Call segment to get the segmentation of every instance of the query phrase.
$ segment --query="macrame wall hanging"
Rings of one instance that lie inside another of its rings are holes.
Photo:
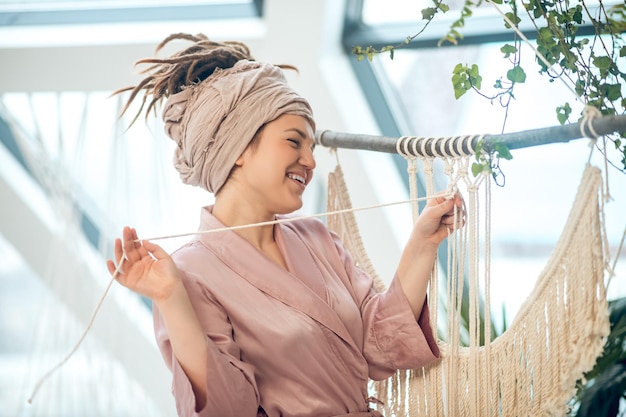
[[[450,192],[458,189],[467,197],[467,223],[464,229],[449,236],[447,264],[433,270],[429,291],[429,301],[435,334],[439,334],[442,359],[430,367],[398,372],[387,380],[372,383],[372,395],[380,401],[378,408],[385,416],[509,416],[542,415],[561,416],[566,414],[568,401],[575,395],[576,383],[595,363],[610,331],[605,284],[605,267],[608,259],[603,220],[602,174],[598,168],[588,165],[585,170],[567,222],[550,258],[537,280],[535,287],[506,331],[492,341],[490,333],[490,178],[484,174],[475,178],[469,173],[472,155],[463,153],[461,146],[448,146],[430,139],[428,153],[424,147],[427,141],[416,138],[401,138],[397,143],[398,152],[406,158],[411,187],[411,199],[417,201],[416,161],[421,163],[426,180],[426,199],[434,193],[433,166],[436,159],[442,161]],[[360,266],[374,277],[378,289],[384,288],[363,247],[354,214],[348,210],[351,205],[341,166],[329,175],[328,212],[342,210],[342,214],[329,216],[328,224],[343,240]],[[469,299],[469,344],[461,344],[461,300]],[[446,317],[438,320],[439,300],[444,303]],[[440,149],[451,151],[446,155]],[[417,216],[417,203],[413,212]]]

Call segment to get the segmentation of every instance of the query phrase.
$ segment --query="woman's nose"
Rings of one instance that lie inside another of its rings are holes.
[[[315,158],[313,153],[313,149],[307,148],[306,147],[302,149],[300,156],[300,164],[307,168],[312,170],[316,167],[316,163]]]

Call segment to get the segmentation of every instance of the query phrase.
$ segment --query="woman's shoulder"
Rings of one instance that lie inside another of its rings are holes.
[[[219,261],[216,255],[212,253],[209,249],[198,240],[191,240],[180,247],[171,253],[171,256],[179,269],[187,274],[198,274],[202,272],[210,271],[218,267]]]
[[[202,256],[206,249],[201,243],[198,239],[192,239],[176,249],[169,255],[175,259],[181,259],[189,257],[193,257]]]
[[[294,221],[285,223],[287,227],[311,248],[316,248],[316,250],[328,256],[336,254],[342,251],[343,245],[339,236],[332,231],[320,218],[302,218]]]

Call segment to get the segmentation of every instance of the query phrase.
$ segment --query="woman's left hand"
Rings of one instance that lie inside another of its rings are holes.
[[[457,192],[451,197],[447,197],[443,195],[433,197],[428,202],[419,217],[414,227],[414,238],[431,243],[437,247],[447,236],[465,225],[465,207],[463,197]]]

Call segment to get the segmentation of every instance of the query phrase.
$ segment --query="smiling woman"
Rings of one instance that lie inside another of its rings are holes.
[[[372,277],[358,268],[339,238],[317,219],[303,218],[283,221],[302,206],[302,197],[317,165],[313,156],[315,124],[310,104],[288,85],[281,67],[253,60],[246,45],[238,42],[213,42],[203,35],[175,34],[162,41],[157,50],[176,38],[189,41],[192,45],[168,58],[143,59],[140,63],[151,64],[143,81],[131,90],[129,105],[143,91],[148,113],[164,99],[163,118],[167,135],[176,143],[174,163],[183,183],[198,186],[215,195],[215,203],[201,210],[200,232],[220,230],[218,234],[201,233],[170,255],[150,241],[139,241],[135,229],[126,227],[114,247],[115,260],[106,264],[119,283],[152,300],[157,343],[173,376],[173,392],[180,416],[381,416],[369,405],[368,380],[387,378],[399,369],[411,369],[433,362],[440,356],[426,306],[426,290],[439,245],[457,225],[455,219],[464,214],[461,196],[432,198],[414,227],[389,288],[383,292],[375,291]]]

